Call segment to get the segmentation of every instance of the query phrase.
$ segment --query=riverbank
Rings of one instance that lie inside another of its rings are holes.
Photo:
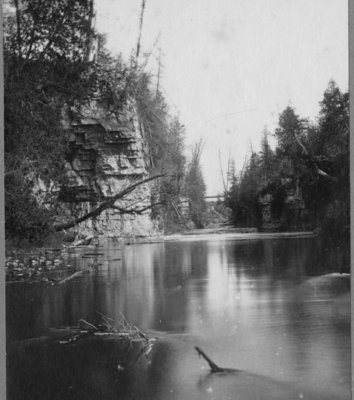
[[[232,226],[222,225],[214,225],[216,226],[200,229],[195,229],[187,230],[182,232],[165,235],[159,235],[147,237],[143,236],[130,237],[118,236],[120,237],[99,238],[89,237],[70,243],[64,241],[61,243],[57,241],[54,243],[46,243],[49,245],[37,246],[6,246],[6,256],[12,258],[20,258],[25,254],[35,256],[48,251],[55,252],[69,250],[77,248],[95,248],[113,244],[114,246],[148,243],[155,243],[177,241],[210,240],[218,239],[229,240],[227,239],[238,240],[252,240],[261,239],[284,238],[313,237],[318,235],[313,231],[279,232],[260,232],[255,228],[237,228]]]
[[[239,228],[214,228],[212,229],[202,229],[198,231],[192,231],[187,234],[181,235],[170,235],[164,237],[164,241],[185,240],[205,240],[221,238],[223,239],[242,240],[262,239],[283,238],[289,238],[306,237],[317,236],[313,231],[305,232],[273,232],[271,233],[259,232],[245,229],[243,230]]]

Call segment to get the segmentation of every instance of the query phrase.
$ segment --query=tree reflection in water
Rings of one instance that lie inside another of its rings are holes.
[[[94,261],[101,264],[97,271],[64,285],[48,286],[41,284],[17,284],[7,286],[7,329],[9,348],[16,348],[16,356],[10,355],[10,360],[16,364],[21,358],[20,347],[12,341],[44,335],[49,327],[75,325],[80,318],[95,322],[98,310],[118,321],[122,313],[134,324],[158,338],[148,359],[144,358],[127,371],[118,371],[90,363],[90,349],[85,353],[85,357],[77,356],[72,364],[81,369],[85,382],[80,378],[74,397],[69,390],[58,391],[58,384],[65,382],[68,370],[67,359],[61,355],[53,364],[43,349],[36,356],[31,351],[24,356],[27,368],[23,380],[33,380],[31,388],[42,387],[43,393],[36,392],[37,398],[58,398],[55,393],[61,393],[63,399],[94,398],[101,391],[105,399],[117,398],[128,399],[203,399],[210,395],[218,398],[247,399],[263,393],[264,398],[282,398],[279,393],[287,393],[287,399],[308,394],[313,399],[320,398],[350,399],[350,323],[349,274],[334,274],[344,266],[346,256],[332,250],[321,252],[316,238],[249,240],[240,241],[226,240],[221,236],[217,240],[158,243],[126,246],[122,252],[113,247],[102,249]],[[201,347],[223,366],[247,371],[239,377],[210,375],[204,361],[198,359],[193,349],[196,345]],[[54,369],[57,375],[55,379],[45,380],[46,386],[36,385],[37,381]],[[8,376],[17,384],[17,394],[21,399],[21,379],[14,379],[15,370],[11,369]],[[75,256],[67,261],[73,263],[75,259],[82,266],[92,260]],[[28,398],[36,398],[27,392]]]

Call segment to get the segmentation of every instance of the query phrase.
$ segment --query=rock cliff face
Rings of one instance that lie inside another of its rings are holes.
[[[137,113],[133,102],[128,103],[118,115],[109,115],[106,108],[96,102],[92,102],[81,108],[79,112],[66,113],[63,122],[70,135],[69,145],[70,149],[66,163],[67,181],[59,195],[66,217],[83,215],[101,202],[117,193],[131,184],[148,176],[145,162],[146,145],[138,123]],[[158,231],[156,223],[151,219],[149,211],[145,215],[135,214],[122,214],[118,209],[108,209],[97,218],[83,222],[78,227],[78,233],[97,235],[101,237],[136,237],[156,235]],[[116,202],[116,206],[123,208],[143,208],[148,206],[151,200],[150,183],[139,186],[133,192],[122,200]]]
[[[263,231],[269,231],[269,232],[282,230],[285,225],[287,230],[306,230],[310,229],[309,223],[308,212],[305,205],[299,185],[291,181],[289,181],[287,186],[285,198],[283,200],[283,204],[277,212],[272,212],[272,204],[274,200],[274,195],[270,192],[265,192],[258,200],[261,206],[262,218],[262,225],[261,227]]]

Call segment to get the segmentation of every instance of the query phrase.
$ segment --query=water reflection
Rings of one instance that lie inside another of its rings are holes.
[[[95,321],[98,317],[97,310],[119,321],[122,313],[134,324],[146,330],[171,333],[156,342],[149,364],[139,365],[120,379],[121,385],[112,385],[111,393],[105,398],[154,398],[197,399],[211,393],[219,393],[220,398],[235,398],[234,385],[236,381],[245,394],[256,381],[265,398],[276,398],[270,379],[292,383],[296,397],[300,386],[312,393],[311,398],[325,398],[350,399],[350,323],[349,276],[332,273],[343,266],[334,264],[334,260],[344,261],[333,254],[322,259],[315,239],[300,239],[255,240],[239,242],[227,240],[175,242],[125,246],[122,252],[116,248],[101,249],[94,261],[100,265],[99,270],[74,281],[58,286],[21,283],[7,286],[7,337],[9,342],[45,334],[47,327],[75,325],[79,318]],[[205,362],[198,359],[193,349],[195,345],[201,346],[221,365],[249,371],[251,375],[218,379],[214,376],[208,377]],[[92,259],[71,255],[68,262],[86,266]],[[228,384],[222,390],[220,382]],[[254,378],[252,373],[263,378]]]

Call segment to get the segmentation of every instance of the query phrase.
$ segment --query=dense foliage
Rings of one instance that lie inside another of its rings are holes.
[[[192,150],[192,155],[191,160],[188,166],[185,182],[185,193],[189,200],[190,215],[192,220],[197,228],[203,228],[206,221],[205,222],[206,201],[205,203],[206,187],[205,182],[201,170],[200,159],[204,142],[200,141],[195,144]]]
[[[177,117],[170,116],[165,98],[159,90],[152,90],[151,78],[146,74],[142,73],[138,82],[136,99],[137,97],[138,110],[144,136],[147,143],[148,161],[151,173],[162,173],[166,175],[155,187],[153,194],[153,203],[162,203],[164,207],[154,207],[154,216],[160,215],[164,220],[178,218],[175,210],[178,205],[179,199],[182,193],[182,184],[185,174],[184,138],[185,134],[185,129]]]
[[[8,13],[5,17],[4,65],[5,99],[5,197],[6,232],[7,237],[26,237],[33,240],[47,231],[53,214],[48,199],[44,207],[35,200],[32,195],[33,184],[38,178],[60,182],[63,177],[64,156],[67,146],[67,139],[63,132],[63,127],[61,122],[63,105],[70,104],[88,94],[91,82],[89,55],[93,33],[92,25],[93,7],[92,1],[83,0],[46,1],[32,0],[17,0],[8,3]]]
[[[270,203],[270,219],[277,229],[313,229],[318,228],[331,237],[348,237],[349,233],[349,100],[348,93],[342,93],[335,83],[331,80],[320,103],[320,114],[315,124],[299,117],[290,105],[280,115],[277,129],[273,132],[278,142],[274,152],[267,141],[269,133],[265,132],[259,153],[253,153],[244,168],[238,176],[234,176],[231,187],[227,194],[227,201],[233,212],[234,223],[240,225],[254,225],[262,228],[264,221],[264,209],[266,202]]]
[[[108,114],[115,116],[118,121],[127,103],[133,101],[137,106],[140,128],[146,143],[146,155],[150,174],[165,174],[164,178],[155,185],[152,202],[160,205],[153,208],[153,215],[164,219],[174,219],[180,223],[181,216],[178,210],[179,201],[184,192],[185,165],[184,146],[185,129],[178,118],[170,115],[166,101],[160,90],[153,88],[150,75],[144,71],[144,63],[138,64],[137,55],[126,61],[122,56],[113,57],[105,47],[105,38],[93,29],[93,0],[7,0],[4,24],[5,39],[4,46],[5,78],[5,193],[6,237],[37,242],[48,234],[58,213],[57,192],[66,180],[65,162],[70,156],[68,145],[68,133],[66,129],[65,110],[80,110],[80,106],[93,99],[103,104]],[[53,192],[38,193],[33,192],[41,186],[52,187]]]

